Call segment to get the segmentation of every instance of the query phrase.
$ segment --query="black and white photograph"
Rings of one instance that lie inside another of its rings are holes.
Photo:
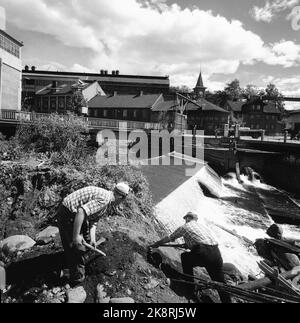
[[[300,303],[300,0],[0,0],[0,291],[2,304],[39,303],[97,303],[97,319],[135,320],[140,319],[200,319],[204,304]]]

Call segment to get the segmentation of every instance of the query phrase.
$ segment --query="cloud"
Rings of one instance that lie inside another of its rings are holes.
[[[160,0],[84,0],[0,0],[1,4],[7,9],[7,17],[10,22],[21,29],[31,31],[53,36],[59,43],[74,49],[74,56],[77,48],[86,50],[93,53],[92,60],[88,54],[84,61],[71,62],[65,69],[82,71],[117,70],[124,74],[170,75],[171,85],[186,85],[194,88],[198,76],[200,65],[204,67],[208,79],[214,74],[232,74],[236,72],[241,64],[253,64],[260,61],[274,65],[291,66],[299,64],[298,54],[298,45],[292,42],[283,42],[275,44],[265,44],[260,36],[246,29],[240,21],[227,19],[219,15],[214,15],[209,11],[204,11],[194,7],[190,9],[181,7],[177,4],[168,5],[166,1]],[[36,56],[38,57],[38,35],[37,40]],[[68,57],[63,64],[68,65]]]
[[[268,1],[266,2],[264,7],[261,7],[255,6],[251,9],[250,14],[256,21],[261,21],[270,23],[277,15],[279,13],[291,8],[295,7],[299,2],[299,0],[273,0],[272,2]]]
[[[270,83],[275,84],[276,86],[283,95],[289,97],[300,97],[300,76],[298,75],[293,75],[289,77],[283,77],[281,78],[272,76],[268,76],[262,79],[262,80],[265,84],[266,85]],[[300,102],[299,102],[295,104],[299,106],[300,109]],[[289,104],[290,103],[286,102],[288,106]]]
[[[286,68],[294,66],[299,66],[300,64],[300,44],[296,44],[294,43],[295,42],[283,40],[279,42],[274,44],[273,46],[269,46],[269,47],[263,60],[266,63],[270,65],[281,65]]]

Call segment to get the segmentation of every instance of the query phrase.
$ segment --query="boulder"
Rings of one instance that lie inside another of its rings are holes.
[[[56,240],[59,235],[59,229],[56,227],[50,226],[45,229],[37,234],[36,236],[36,240],[38,244],[47,244],[55,240]]]
[[[222,180],[218,174],[210,167],[207,165],[204,167],[197,173],[197,181],[203,192],[203,194],[209,197],[220,198],[222,195],[223,187]]]
[[[105,303],[109,303],[110,301],[110,297],[107,297],[107,293],[104,290],[104,286],[100,284],[98,284],[97,287],[97,301],[95,302],[103,304]]]
[[[126,297],[124,298],[112,298],[110,299],[110,303],[135,303],[135,302],[132,298]]]
[[[10,253],[18,251],[21,251],[32,248],[36,243],[34,240],[27,236],[23,235],[16,235],[8,237],[0,242],[0,250],[2,250],[6,253]]]
[[[152,289],[158,286],[160,282],[152,278],[151,278],[149,282],[143,287],[146,289]]]
[[[68,303],[84,303],[86,299],[87,295],[86,292],[82,286],[79,286],[79,287],[71,289],[67,291],[67,295]]]

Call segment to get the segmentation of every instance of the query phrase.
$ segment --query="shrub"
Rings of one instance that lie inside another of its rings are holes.
[[[84,155],[87,148],[88,134],[88,125],[85,120],[72,114],[62,116],[55,113],[35,120],[30,124],[27,123],[21,124],[17,130],[16,137],[23,149],[27,151],[33,151],[36,153],[46,153],[50,157],[54,164],[63,164],[78,160],[82,156]]]
[[[22,152],[20,151],[22,150],[18,142],[15,137],[13,137],[8,140],[7,141],[5,137],[1,132],[0,135],[0,160],[12,160],[19,159],[21,155]]]

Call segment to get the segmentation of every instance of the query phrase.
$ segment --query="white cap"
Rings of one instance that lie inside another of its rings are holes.
[[[130,188],[131,187],[127,186],[129,185],[123,182],[121,182],[116,185],[114,190],[119,194],[123,196],[127,196],[129,194]]]

